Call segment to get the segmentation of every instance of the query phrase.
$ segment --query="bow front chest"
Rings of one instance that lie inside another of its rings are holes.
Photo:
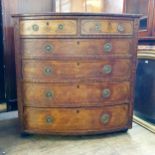
[[[139,16],[131,15],[101,14],[81,13],[53,13],[49,14],[21,15],[14,15],[15,48],[17,81],[17,88],[19,115],[22,132],[31,133],[57,134],[70,135],[95,134],[115,131],[126,130],[132,126],[132,120],[134,89],[135,70],[136,62],[137,36]]]

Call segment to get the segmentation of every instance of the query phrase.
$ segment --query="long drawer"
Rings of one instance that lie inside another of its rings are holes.
[[[102,83],[98,82],[94,83],[88,82],[90,83],[46,83],[48,84],[42,83],[23,83],[23,97],[24,105],[38,107],[46,107],[73,106],[71,107],[78,106],[97,106],[115,104],[119,104],[123,102],[128,102],[130,98],[130,82],[110,82]]]
[[[82,60],[76,61],[61,61],[33,60],[23,60],[22,64],[23,68],[22,69],[23,79],[26,81],[47,82],[63,81],[78,80],[98,79],[105,80],[122,80],[126,79],[126,80],[130,78],[131,74],[132,63],[130,59],[104,59],[106,60],[94,61],[80,61]]]
[[[96,58],[94,57],[100,56],[99,57],[112,55],[114,56],[121,55],[128,56],[132,54],[133,52],[133,48],[132,43],[133,45],[133,40],[124,38],[125,39],[121,39],[117,38],[119,39],[72,39],[21,39],[21,47],[22,57],[25,58],[47,58],[68,57],[91,57]]]
[[[24,127],[26,131],[36,132],[59,133],[59,132],[63,133],[67,133],[71,134],[71,132],[76,133],[88,132],[95,131],[99,132],[102,131],[106,131],[114,129],[118,129],[127,127],[128,117],[128,106],[126,105],[119,105],[119,106],[95,108],[50,108],[39,108],[25,107],[24,112],[24,117],[25,121],[24,123]]]

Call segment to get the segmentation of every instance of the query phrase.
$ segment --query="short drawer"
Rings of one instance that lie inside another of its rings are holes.
[[[86,61],[82,60],[72,61],[57,61],[37,60],[23,60],[22,65],[22,72],[23,78],[25,81],[48,82],[63,81],[78,80],[82,79],[83,80],[94,79],[111,80],[120,80],[129,79],[131,75],[131,73],[132,63],[130,59],[108,59],[110,60],[104,59],[106,60],[94,61]]]
[[[52,35],[76,35],[77,33],[77,21],[75,20],[21,20],[20,23],[20,35]]]
[[[89,20],[85,19],[81,21],[81,34],[84,35],[105,35],[103,34],[110,35],[133,35],[133,21],[127,21],[123,20],[125,21],[119,20]]]
[[[130,82],[107,82],[103,83],[99,82],[93,83],[73,83],[69,82],[71,83],[46,83],[48,84],[42,83],[23,83],[23,100],[25,105],[27,105],[37,107],[56,107],[61,105],[62,106],[82,106],[103,105],[118,104],[121,102],[126,102],[130,100]]]
[[[115,130],[120,128],[127,127],[128,119],[128,106],[126,105],[120,105],[118,106],[105,107],[93,108],[43,108],[39,108],[25,107],[24,112],[24,129],[28,131],[32,131],[46,133],[53,133],[51,132],[60,133],[79,133],[93,131],[108,131],[111,129],[115,129]]]
[[[100,56],[117,55],[131,55],[133,52],[133,43],[132,39],[127,39],[123,38],[125,39],[80,39],[54,39],[22,39],[21,42],[21,50],[23,58],[43,58],[68,57],[92,57],[97,56],[102,57]]]

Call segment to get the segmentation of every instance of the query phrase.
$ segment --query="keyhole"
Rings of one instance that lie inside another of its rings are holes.
[[[77,110],[76,109],[76,113],[79,113],[81,111]]]
[[[79,64],[81,63],[77,62],[77,66],[81,65]]]
[[[77,86],[78,90],[80,87],[78,84]]]
[[[77,45],[81,44],[79,43],[81,42],[77,41]]]
[[[49,22],[47,22],[46,24],[48,27],[49,23]]]

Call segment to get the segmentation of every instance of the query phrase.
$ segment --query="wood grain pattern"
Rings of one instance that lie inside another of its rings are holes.
[[[22,127],[23,132],[33,133],[54,134],[75,134],[73,135],[100,133],[124,130],[132,127],[133,97],[134,99],[134,81],[136,61],[136,51],[138,32],[138,16],[131,15],[89,14],[60,14],[52,13],[54,14],[30,15],[17,15],[13,17],[30,25],[30,31],[24,30],[25,36],[18,35],[22,31],[19,23],[16,34],[18,40],[16,44],[19,49],[16,48],[16,62],[17,72],[18,90],[20,111],[22,123]],[[54,22],[61,21],[69,21],[72,20],[78,22],[71,28],[70,23],[64,27],[65,34],[54,31],[54,35],[50,33],[42,33],[43,24],[49,25]],[[40,21],[41,28],[35,25],[36,21]],[[70,35],[73,29],[77,31],[75,35]],[[90,28],[95,26],[96,32]],[[32,25],[35,33],[28,33],[32,31]]]
[[[89,106],[115,104],[126,102],[130,99],[130,83],[128,82],[120,82],[122,83],[117,82],[97,83],[93,83],[89,82],[91,83],[63,83],[64,84],[58,83],[49,84],[31,83],[23,83],[23,96],[25,105],[27,105],[39,107],[43,107],[60,106],[60,105],[67,106]],[[110,89],[110,93],[109,97],[104,97],[102,92],[106,89]],[[53,95],[48,95],[49,91]]]
[[[20,35],[75,35],[77,32],[77,25],[76,20],[27,20],[25,21],[20,21]],[[36,30],[33,29],[33,26],[37,26]]]
[[[96,34],[101,35],[106,34],[111,35],[111,34],[115,35],[116,34],[128,35],[132,35],[133,33],[133,22],[131,21],[111,20],[82,20],[81,23],[82,27],[81,25],[81,34],[84,35],[92,35]],[[124,28],[120,31],[119,32],[119,27],[120,25]]]
[[[131,74],[131,67],[132,65],[130,59],[104,59],[106,60],[83,61],[79,60],[75,61],[62,61],[32,60],[23,60],[22,65],[23,66],[22,71],[23,79],[26,81],[49,82],[58,81],[67,81],[74,80],[74,82],[77,78],[78,80],[82,79],[87,81],[89,79],[111,80],[127,80],[130,78]],[[111,71],[107,72],[106,69],[107,65]],[[46,73],[47,70],[51,71],[49,72],[51,73]]]
[[[133,45],[132,39],[125,38],[121,39],[115,39],[111,38],[109,39],[60,39],[22,39],[21,42],[22,48],[21,46],[22,53],[22,57],[26,59],[27,58],[43,58],[50,59],[48,58],[69,57],[81,57],[79,58],[86,57],[92,57],[94,60],[94,57],[100,57],[107,56],[111,55],[116,56],[120,55],[127,56],[131,55],[133,51],[132,48],[132,43]],[[107,43],[111,44],[112,48],[111,51],[107,52],[105,51],[104,47]],[[53,48],[49,52],[44,49],[48,46],[50,46]]]
[[[44,131],[45,132],[69,133],[73,132],[80,133],[87,131],[94,131],[92,130],[99,131],[104,131],[108,129],[111,129],[123,127],[127,125],[128,120],[127,115],[128,117],[128,107],[127,105],[124,105],[120,106],[111,107],[97,108],[51,108],[53,109],[48,108],[40,109],[42,108],[37,108],[25,107],[24,116],[25,120],[25,124],[24,125],[26,130]],[[104,124],[101,121],[101,117],[104,113],[108,113],[110,115],[110,119],[108,123]],[[46,118],[50,116],[53,117],[53,122],[49,123],[48,124]]]

